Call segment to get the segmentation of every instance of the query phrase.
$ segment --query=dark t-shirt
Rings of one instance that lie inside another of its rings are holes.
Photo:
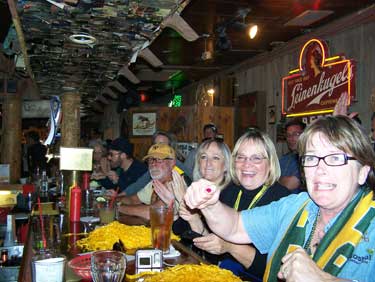
[[[129,185],[133,183],[148,170],[147,165],[142,162],[138,160],[134,159],[132,163],[129,168],[125,171],[119,167],[116,171],[119,176],[119,179],[117,184],[112,183],[112,181],[107,177],[98,181],[98,183],[107,189],[114,189],[119,186],[119,193],[125,190]]]
[[[254,190],[248,190],[241,186],[231,183],[221,192],[219,200],[230,207],[234,207],[240,191],[242,191],[238,209],[239,211],[247,209],[254,198],[261,189],[263,187],[260,187]],[[261,206],[266,205],[290,194],[290,191],[286,188],[277,182],[268,188],[266,192],[258,201],[254,206]],[[252,275],[259,278],[263,277],[264,272],[266,265],[267,254],[262,254],[256,249],[256,255],[252,264],[246,271]],[[212,263],[217,264],[217,262],[226,258],[230,258],[236,261],[230,254],[217,255],[213,255],[198,249],[190,244],[193,250],[204,256]],[[173,223],[173,232],[178,235],[180,235],[188,230],[191,230],[189,223],[181,218],[180,218]]]
[[[248,190],[241,186],[231,184],[224,189],[221,193],[219,198],[221,202],[222,202],[230,207],[234,207],[236,200],[241,190],[242,193],[238,207],[238,211],[246,210],[254,198],[261,189],[263,187],[260,187],[254,190]],[[276,182],[275,184],[269,187],[265,193],[259,200],[254,206],[261,206],[266,205],[290,194],[290,192],[287,188]],[[252,264],[246,271],[259,278],[263,277],[264,272],[266,265],[267,254],[261,254],[256,248],[256,254],[254,260]],[[228,253],[225,257],[231,257]]]
[[[41,170],[46,170],[47,162],[46,156],[45,156],[47,152],[47,147],[40,143],[36,143],[36,144],[29,145],[27,149],[27,155],[29,170],[30,174],[35,173],[37,168]]]

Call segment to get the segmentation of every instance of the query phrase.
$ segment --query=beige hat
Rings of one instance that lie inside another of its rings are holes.
[[[168,158],[175,159],[175,152],[173,148],[166,144],[160,143],[152,145],[149,149],[148,152],[148,154],[142,159],[145,160],[149,158],[155,158],[164,159]]]

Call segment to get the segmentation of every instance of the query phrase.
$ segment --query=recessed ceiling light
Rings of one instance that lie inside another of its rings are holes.
[[[74,34],[70,36],[69,35],[69,39],[73,42],[77,44],[87,45],[91,45],[96,43],[96,38],[90,35],[84,34]]]

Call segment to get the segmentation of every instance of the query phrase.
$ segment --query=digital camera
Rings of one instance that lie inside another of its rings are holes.
[[[142,250],[137,250],[135,255],[136,257],[136,268],[137,270],[144,269],[152,269],[153,271],[157,269],[161,269],[163,266],[163,254],[161,250],[155,249],[144,249]]]

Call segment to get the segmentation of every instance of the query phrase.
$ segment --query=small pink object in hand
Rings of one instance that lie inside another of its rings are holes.
[[[206,187],[206,192],[209,193],[213,190],[212,189],[208,187],[207,189]]]

